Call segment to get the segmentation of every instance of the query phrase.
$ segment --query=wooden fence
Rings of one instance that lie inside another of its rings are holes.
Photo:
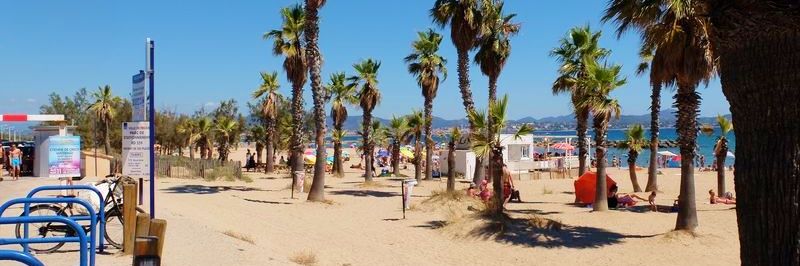
[[[166,177],[185,178],[201,178],[209,180],[224,179],[229,180],[242,179],[242,163],[239,161],[225,161],[215,160],[195,159],[179,156],[174,156],[158,155],[156,161],[157,175]]]

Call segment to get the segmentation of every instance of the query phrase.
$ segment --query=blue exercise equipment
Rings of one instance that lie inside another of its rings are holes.
[[[26,216],[20,217],[0,217],[0,225],[5,224],[36,223],[42,223],[49,222],[62,223],[72,228],[76,233],[78,237],[65,237],[43,238],[30,239],[26,238],[19,239],[17,238],[10,239],[0,238],[0,245],[21,244],[50,243],[73,242],[79,243],[80,249],[80,259],[79,266],[87,266],[87,251],[94,249],[90,247],[90,242],[82,228],[78,223],[66,217],[58,216],[36,216],[34,217]],[[5,250],[0,250],[0,260],[12,260],[24,263],[30,266],[42,266],[45,265],[29,253]],[[94,265],[94,257],[88,256],[90,265]],[[2,205],[7,208],[6,204]]]

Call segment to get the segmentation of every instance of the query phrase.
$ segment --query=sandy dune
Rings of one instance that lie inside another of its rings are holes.
[[[305,201],[305,193],[291,200],[286,175],[270,175],[247,173],[255,182],[207,182],[196,179],[158,179],[157,216],[168,220],[167,237],[163,261],[167,265],[292,265],[299,255],[312,253],[319,265],[520,265],[739,265],[739,247],[735,212],[730,205],[709,205],[705,191],[716,186],[715,172],[698,172],[696,178],[698,212],[700,224],[696,236],[671,233],[676,217],[676,213],[656,213],[645,211],[641,203],[631,210],[614,210],[603,213],[591,213],[591,209],[570,205],[574,198],[571,179],[517,180],[517,187],[521,190],[524,203],[509,204],[508,212],[512,217],[526,219],[533,215],[559,221],[565,225],[559,230],[528,230],[514,231],[497,238],[469,232],[454,232],[452,227],[439,228],[452,217],[448,213],[466,211],[444,208],[424,208],[419,204],[434,191],[445,189],[445,180],[424,181],[415,189],[412,203],[416,206],[402,219],[399,179],[376,178],[381,186],[362,187],[360,172],[348,170],[346,178],[327,177],[326,197],[331,203],[310,203]],[[22,196],[32,187],[56,182],[48,179],[26,179],[16,182],[0,181],[0,201]],[[667,169],[659,177],[662,192],[656,200],[659,205],[670,206],[678,193],[679,169]],[[77,252],[36,255],[48,265],[75,265]],[[621,193],[632,190],[626,169],[611,169],[610,174],[619,184]],[[116,255],[98,255],[98,265],[126,265],[132,258]],[[13,236],[12,226],[2,226],[0,236],[7,237]],[[642,185],[646,182],[646,169],[638,172]],[[468,184],[459,181],[458,185],[462,190]],[[414,175],[410,167],[404,174]]]

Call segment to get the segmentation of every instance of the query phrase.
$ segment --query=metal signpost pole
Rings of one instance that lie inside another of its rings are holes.
[[[155,112],[154,77],[154,41],[148,37],[146,41],[147,51],[146,49],[147,57],[146,70],[149,83],[149,91],[148,95],[149,103],[148,109],[149,117],[149,135],[150,144],[149,142],[150,149],[149,153],[150,159],[150,166],[149,164],[150,172],[150,215],[151,219],[155,218],[155,161]]]

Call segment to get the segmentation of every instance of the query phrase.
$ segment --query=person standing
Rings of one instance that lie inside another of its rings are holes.
[[[12,177],[14,181],[19,180],[22,161],[23,152],[19,149],[18,149],[16,144],[13,144],[11,150],[9,157],[10,157],[10,161],[12,173]]]

